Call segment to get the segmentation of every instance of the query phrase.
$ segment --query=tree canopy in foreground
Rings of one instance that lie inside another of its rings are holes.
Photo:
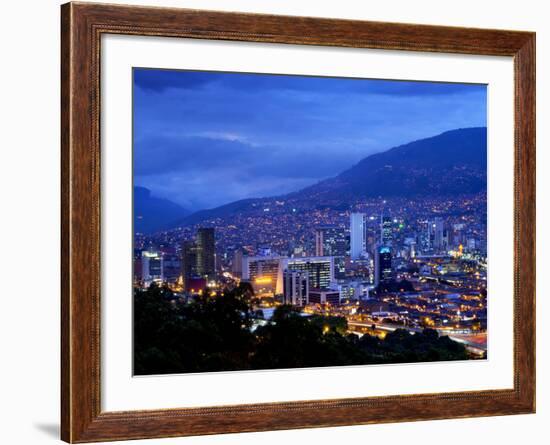
[[[189,303],[178,300],[168,288],[153,284],[146,290],[134,289],[134,371],[137,375],[311,367],[459,360],[469,359],[465,346],[439,334],[434,329],[425,329],[422,333],[410,334],[407,330],[399,329],[386,335],[384,339],[366,334],[361,337],[347,332],[347,321],[344,317],[303,316],[291,306],[279,306],[275,311],[271,320],[263,325],[258,326],[254,323],[261,315],[253,309],[251,302],[252,294],[250,287],[243,285],[219,295],[211,296],[206,292]]]

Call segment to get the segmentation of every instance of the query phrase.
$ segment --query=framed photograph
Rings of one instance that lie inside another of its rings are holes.
[[[62,439],[70,443],[529,413],[535,412],[535,34],[524,32],[68,2],[62,6],[62,247]]]

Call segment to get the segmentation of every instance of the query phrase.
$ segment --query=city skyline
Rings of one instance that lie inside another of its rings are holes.
[[[134,197],[134,372],[139,375],[190,372],[205,372],[480,359],[487,359],[487,126],[456,127],[461,122],[486,124],[486,86],[476,85],[220,73],[179,72],[136,69],[135,74]],[[182,104],[191,96],[195,99],[183,107],[195,107],[192,113],[180,113]],[[185,210],[172,203],[182,201],[182,195],[192,205]],[[397,147],[380,148],[406,135]],[[251,111],[250,104],[263,98],[259,107]],[[203,206],[225,204],[197,211],[198,202]],[[154,143],[147,139],[147,132],[156,136]],[[357,105],[364,113],[351,113]]]

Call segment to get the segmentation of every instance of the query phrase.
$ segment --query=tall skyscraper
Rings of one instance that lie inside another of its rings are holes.
[[[317,228],[315,234],[315,250],[316,256],[334,256],[334,274],[336,279],[345,279],[345,257],[348,251],[348,240],[344,229],[339,227],[329,226]]]
[[[283,270],[283,292],[285,304],[289,304],[297,306],[302,306],[308,303],[309,283],[309,277],[307,272],[294,271],[290,270]]]
[[[184,241],[182,245],[181,256],[181,273],[183,280],[184,289],[187,290],[189,282],[194,281],[198,278],[204,279],[207,282],[216,279],[215,244],[215,233],[213,228],[198,228],[197,235],[195,241],[189,240]]]
[[[351,213],[350,220],[350,255],[352,259],[358,259],[364,254],[365,250],[365,213]]]
[[[387,216],[382,216],[381,221],[381,244],[385,246],[391,246],[393,240],[392,225],[392,221],[391,217]]]
[[[441,217],[436,217],[432,223],[433,233],[433,248],[438,251],[442,250],[446,247],[445,244],[445,231],[444,222]]]
[[[189,284],[191,280],[198,277],[197,262],[197,250],[195,241],[185,240],[182,245],[181,258],[181,273],[183,281],[183,285],[185,290],[189,290]]]
[[[197,231],[196,244],[197,272],[199,276],[208,279],[206,281],[215,280],[216,274],[215,247],[215,235],[214,228],[199,228]]]
[[[392,281],[393,277],[392,263],[391,250],[388,246],[379,246],[376,252],[375,259],[375,285],[378,286],[381,284],[386,284]]]
[[[304,257],[302,258],[285,258],[282,262],[282,268],[292,271],[299,271],[308,273],[310,288],[325,289],[329,288],[330,284],[334,279],[334,257]]]

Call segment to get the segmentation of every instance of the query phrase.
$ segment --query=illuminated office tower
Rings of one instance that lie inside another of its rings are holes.
[[[163,281],[164,278],[163,273],[163,258],[161,253],[148,251],[143,251],[141,260],[142,272],[142,279],[145,285],[149,285],[153,282]]]
[[[334,257],[323,257],[285,258],[282,262],[282,268],[291,271],[308,272],[309,284],[310,289],[314,288],[321,289],[325,289],[329,288],[332,281],[334,281]]]
[[[216,276],[215,263],[215,235],[214,228],[200,228],[197,230],[196,245],[197,274],[208,281],[215,280]]]
[[[315,235],[316,247],[315,252],[316,256],[345,256],[347,252],[347,241],[345,232],[343,228],[329,226],[325,227],[320,227],[316,229]]]
[[[308,304],[309,282],[309,277],[307,272],[294,271],[290,270],[283,270],[283,292],[285,304],[290,304],[296,306],[302,306]]]
[[[379,246],[376,252],[375,259],[375,285],[378,286],[381,284],[387,284],[393,280],[391,249],[387,246]]]
[[[180,276],[181,272],[181,260],[179,256],[174,253],[162,253],[162,270],[163,280],[169,283],[173,283],[177,282]]]
[[[315,236],[315,250],[316,256],[334,256],[334,271],[335,279],[345,279],[345,256],[347,255],[348,247],[348,242],[344,228],[328,226],[326,227],[321,227],[316,229]]]
[[[279,285],[279,278],[281,267],[281,262],[284,257],[276,256],[243,256],[242,261],[242,279],[250,282],[257,296],[263,296],[272,295],[276,293],[282,293],[282,280]]]
[[[346,260],[344,256],[337,256],[333,258],[334,266],[334,279],[338,280],[342,280],[346,278]]]
[[[432,224],[433,242],[433,248],[439,251],[445,248],[446,240],[445,241],[446,236],[443,218],[437,216]]]
[[[381,221],[381,244],[385,246],[391,246],[392,244],[393,237],[392,230],[392,220],[390,217],[386,216],[382,216]]]
[[[365,213],[351,213],[350,220],[350,255],[352,259],[359,259],[364,254],[365,250]]]

